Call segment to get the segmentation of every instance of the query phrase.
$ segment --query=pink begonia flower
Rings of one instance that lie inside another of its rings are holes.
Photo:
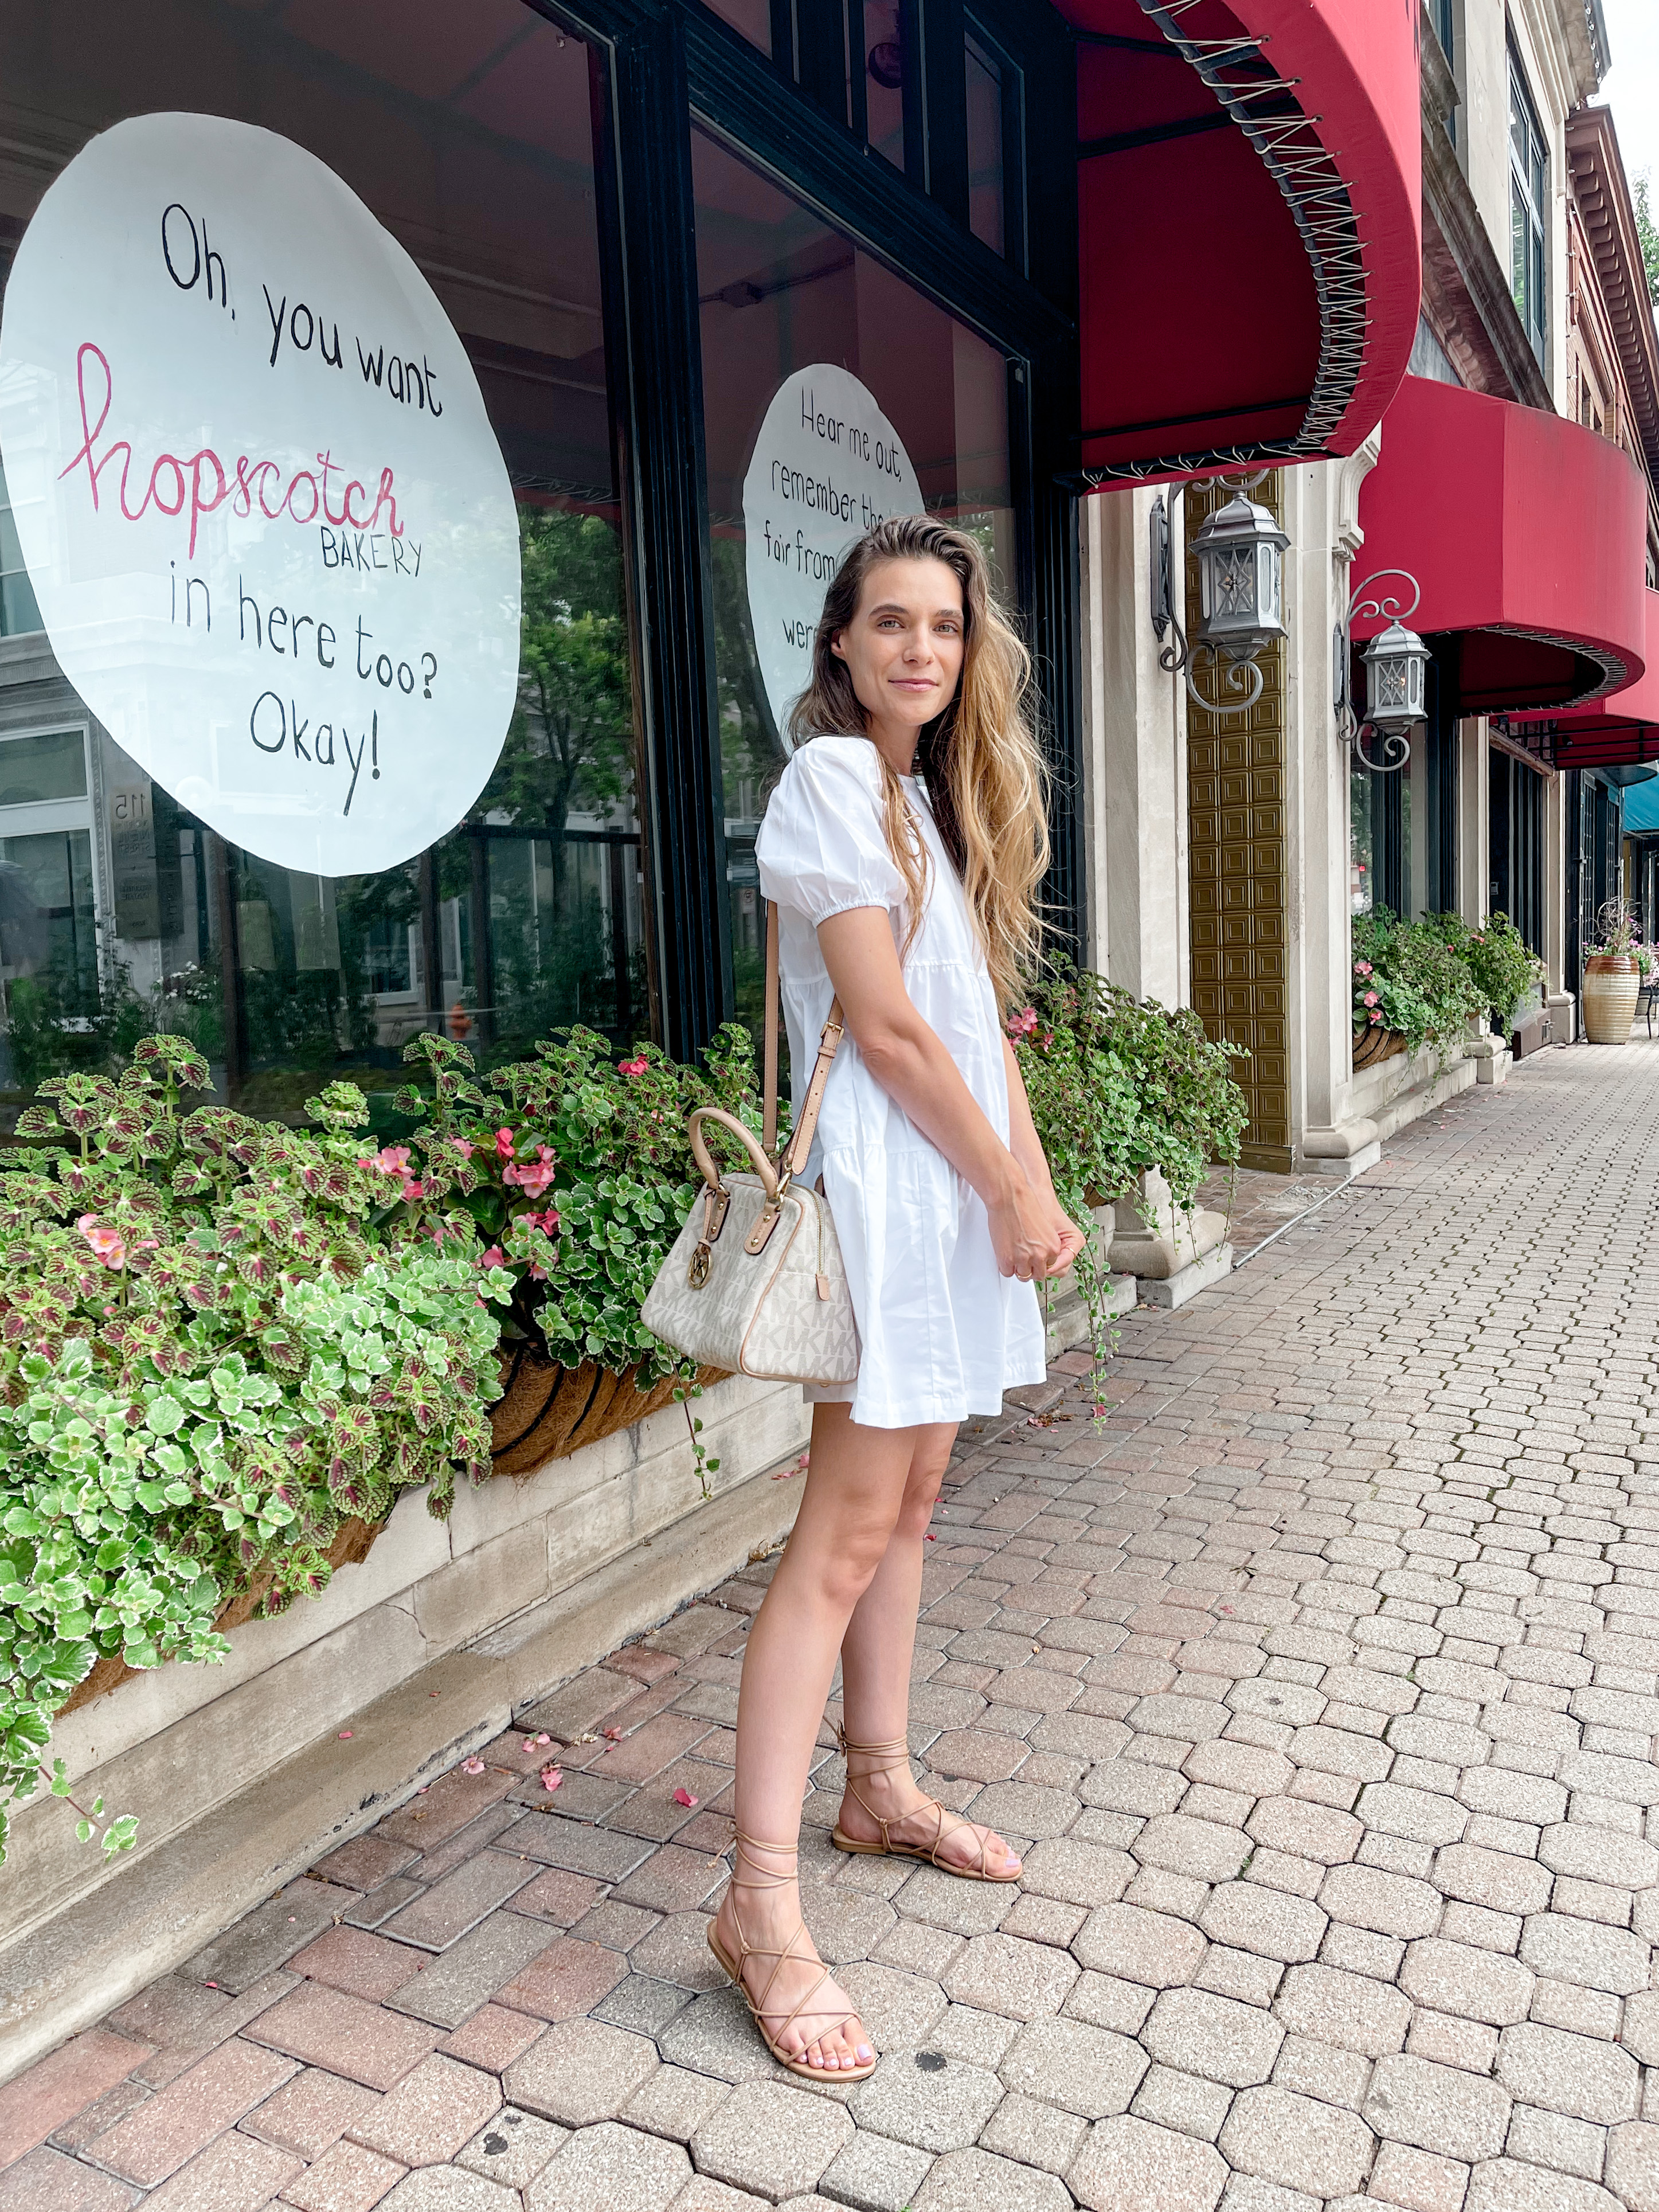
[[[634,1059],[618,1062],[618,1072],[629,1077],[635,1077],[646,1072],[648,1066],[647,1059],[642,1055]]]
[[[403,1184],[401,1194],[405,1200],[416,1200],[427,1195],[428,1185],[417,1178],[410,1178]]]
[[[482,1758],[475,1755],[469,1757],[461,1763],[461,1771],[470,1776],[482,1775],[485,1771],[485,1765]]]
[[[504,1171],[503,1182],[520,1187],[532,1200],[540,1198],[556,1176],[558,1162],[551,1147],[544,1144],[538,1146],[537,1158],[533,1161],[510,1165]]]
[[[112,1269],[123,1268],[126,1260],[126,1247],[125,1240],[118,1231],[100,1222],[96,1215],[89,1212],[78,1218],[76,1227],[101,1265]]]
[[[495,1132],[495,1148],[498,1157],[509,1161],[514,1157],[514,1141],[513,1133],[509,1128],[502,1127]]]
[[[1369,1016],[1369,1022],[1373,1025],[1381,1024],[1382,1018],[1380,1011],[1373,1010]]]
[[[550,1793],[560,1788],[563,1777],[561,1770],[556,1765],[550,1764],[541,1769],[539,1778],[545,1790]]]
[[[1363,994],[1363,1003],[1369,1007],[1375,1006],[1379,1004],[1380,994],[1373,989]]]
[[[486,1269],[505,1267],[507,1263],[503,1249],[499,1244],[491,1246],[483,1255],[480,1265]]]
[[[1028,1006],[1021,1012],[1011,1018],[1007,1024],[1007,1032],[1011,1038],[1018,1039],[1029,1036],[1038,1026],[1039,1018],[1034,1008]]]
[[[386,1146],[367,1164],[382,1174],[404,1176],[408,1175],[411,1148],[406,1146]]]
[[[673,1802],[681,1806],[688,1808],[696,1808],[700,1802],[700,1799],[681,1786],[673,1792]]]
[[[453,1140],[455,1147],[463,1158],[469,1159],[477,1147],[471,1140],[458,1138]]]
[[[541,1231],[545,1235],[551,1237],[558,1228],[560,1218],[557,1210],[550,1207],[539,1213],[531,1212],[521,1218],[531,1226]]]
[[[1354,972],[1358,975],[1367,977],[1374,972],[1371,963],[1363,961],[1355,963]]]

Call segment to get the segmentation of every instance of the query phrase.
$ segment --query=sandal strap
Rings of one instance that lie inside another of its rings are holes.
[[[830,1967],[812,1952],[804,1954],[793,1948],[798,1940],[808,1936],[803,1917],[781,1950],[750,1943],[743,1929],[734,1897],[732,1918],[738,1939],[737,1984],[773,2055],[785,2057],[777,2048],[781,2037],[805,2017],[823,2019],[827,2027],[806,2039],[812,2043],[858,2015],[850,2008],[832,2015],[827,2008],[812,2008],[811,2000],[833,1977]],[[731,1887],[768,1892],[790,1885],[798,1878],[793,1871],[782,1873],[762,1864],[753,1855],[761,1850],[798,1860],[799,1846],[769,1843],[738,1830]],[[766,2026],[771,1991],[786,1962],[819,1966],[818,1975],[787,2015],[775,2036]],[[743,1977],[750,1959],[771,1960],[775,1962],[757,1997],[750,1995]],[[745,1864],[762,1879],[740,1881],[737,1868]]]
[[[891,1852],[890,1826],[897,1825],[878,1814],[858,1787],[858,1782],[880,1773],[896,1771],[901,1765],[909,1772],[911,1754],[907,1740],[871,1744],[855,1743],[839,1725],[836,1731],[841,1749],[848,1759],[847,1790],[881,1830],[884,1850]],[[989,1876],[985,1833],[975,1824],[951,1812],[938,1799],[926,1796],[921,1805],[898,1817],[898,1821],[912,1819],[927,1809],[935,1814],[936,1831],[928,1858],[933,1866],[951,1871],[955,1863],[940,1858],[943,1843],[960,1829],[967,1827],[975,1837],[980,1876]],[[856,1778],[852,1772],[850,1759],[854,1753],[875,1760]]]
[[[890,1852],[890,1822],[875,1810],[859,1787],[859,1783],[876,1775],[896,1771],[902,1767],[908,1777],[911,1756],[907,1739],[870,1744],[855,1742],[848,1737],[843,1726],[836,1726],[838,1742],[847,1761],[847,1790],[881,1831],[884,1850]],[[851,1757],[855,1753],[875,1761],[855,1777],[851,1768]]]

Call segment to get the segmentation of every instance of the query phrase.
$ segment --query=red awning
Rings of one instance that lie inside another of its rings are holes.
[[[1405,372],[1418,320],[1420,283],[1420,106],[1417,0],[1057,0],[1078,36],[1083,473],[1091,486],[1251,462],[1261,465],[1352,452],[1377,422]]]
[[[1363,485],[1358,514],[1365,541],[1352,570],[1356,587],[1377,569],[1401,568],[1416,576],[1423,594],[1415,612],[1402,617],[1422,634],[1459,636],[1459,709],[1468,714],[1559,708],[1620,690],[1643,677],[1647,663],[1644,483],[1629,458],[1606,438],[1556,415],[1409,375],[1383,420],[1381,459]],[[1357,634],[1373,635],[1381,623],[1358,623]]]
[[[1615,767],[1659,761],[1659,592],[1644,591],[1647,648],[1645,673],[1631,685],[1589,705],[1546,718],[1506,717],[1505,734],[1528,746],[1557,769]]]

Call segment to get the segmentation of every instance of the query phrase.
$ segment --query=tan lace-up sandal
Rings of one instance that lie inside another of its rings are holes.
[[[852,1838],[837,1824],[831,1833],[834,1844],[845,1852],[866,1855],[889,1855],[927,1863],[951,1875],[974,1881],[1007,1883],[1019,1879],[1019,1867],[997,1872],[989,1867],[985,1839],[975,1825],[956,1814],[931,1797],[896,1820],[884,1819],[871,1805],[858,1786],[860,1780],[902,1768],[908,1775],[911,1758],[907,1741],[867,1745],[852,1742],[840,1728],[837,1739],[848,1761],[847,1790],[882,1832],[879,1844]],[[934,1816],[935,1832],[931,1842],[917,1844],[891,1838],[890,1828],[930,1810]],[[974,1834],[979,1864],[962,1863],[940,1856],[943,1844],[962,1828]],[[854,1753],[875,1761],[855,1778],[850,1762]]]
[[[833,2068],[815,2068],[781,2047],[778,2038],[799,2027],[808,2045],[859,2016],[850,2009],[836,2012],[812,2007],[812,2000],[833,1976],[811,1951],[804,1954],[794,1948],[799,1940],[808,1937],[803,1919],[781,1950],[750,1944],[744,1935],[737,1911],[736,1893],[744,1889],[765,1891],[786,1887],[796,1878],[761,1865],[753,1855],[757,1850],[796,1859],[799,1847],[770,1844],[749,1838],[738,1830],[730,1887],[733,1894],[733,1921],[738,1935],[738,1958],[731,1960],[720,1941],[716,1918],[708,1922],[707,1938],[711,1952],[741,1995],[771,2056],[791,2073],[813,2082],[861,2081],[875,2070],[876,2060]],[[786,1962],[819,1966],[818,1977],[788,2013],[776,2035],[767,2026],[768,2000]],[[775,1962],[757,1998],[749,1990],[743,1972],[750,1959],[771,1959]],[[809,2033],[802,2022],[816,2019],[824,2025]],[[746,1864],[759,1879],[744,1880],[739,1870]]]

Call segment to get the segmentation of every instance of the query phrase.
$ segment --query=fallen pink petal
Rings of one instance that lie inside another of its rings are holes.
[[[681,1806],[688,1808],[696,1807],[701,1802],[698,1797],[682,1787],[678,1789],[672,1793],[673,1802]]]
[[[343,1741],[351,1740],[356,1731],[349,1729],[338,1730],[338,1740]]]
[[[474,1754],[469,1757],[461,1763],[461,1771],[470,1776],[477,1776],[483,1774],[486,1771],[484,1760]]]
[[[539,1778],[544,1790],[550,1793],[557,1790],[561,1785],[563,1778],[562,1771],[557,1765],[549,1765],[541,1770]]]

